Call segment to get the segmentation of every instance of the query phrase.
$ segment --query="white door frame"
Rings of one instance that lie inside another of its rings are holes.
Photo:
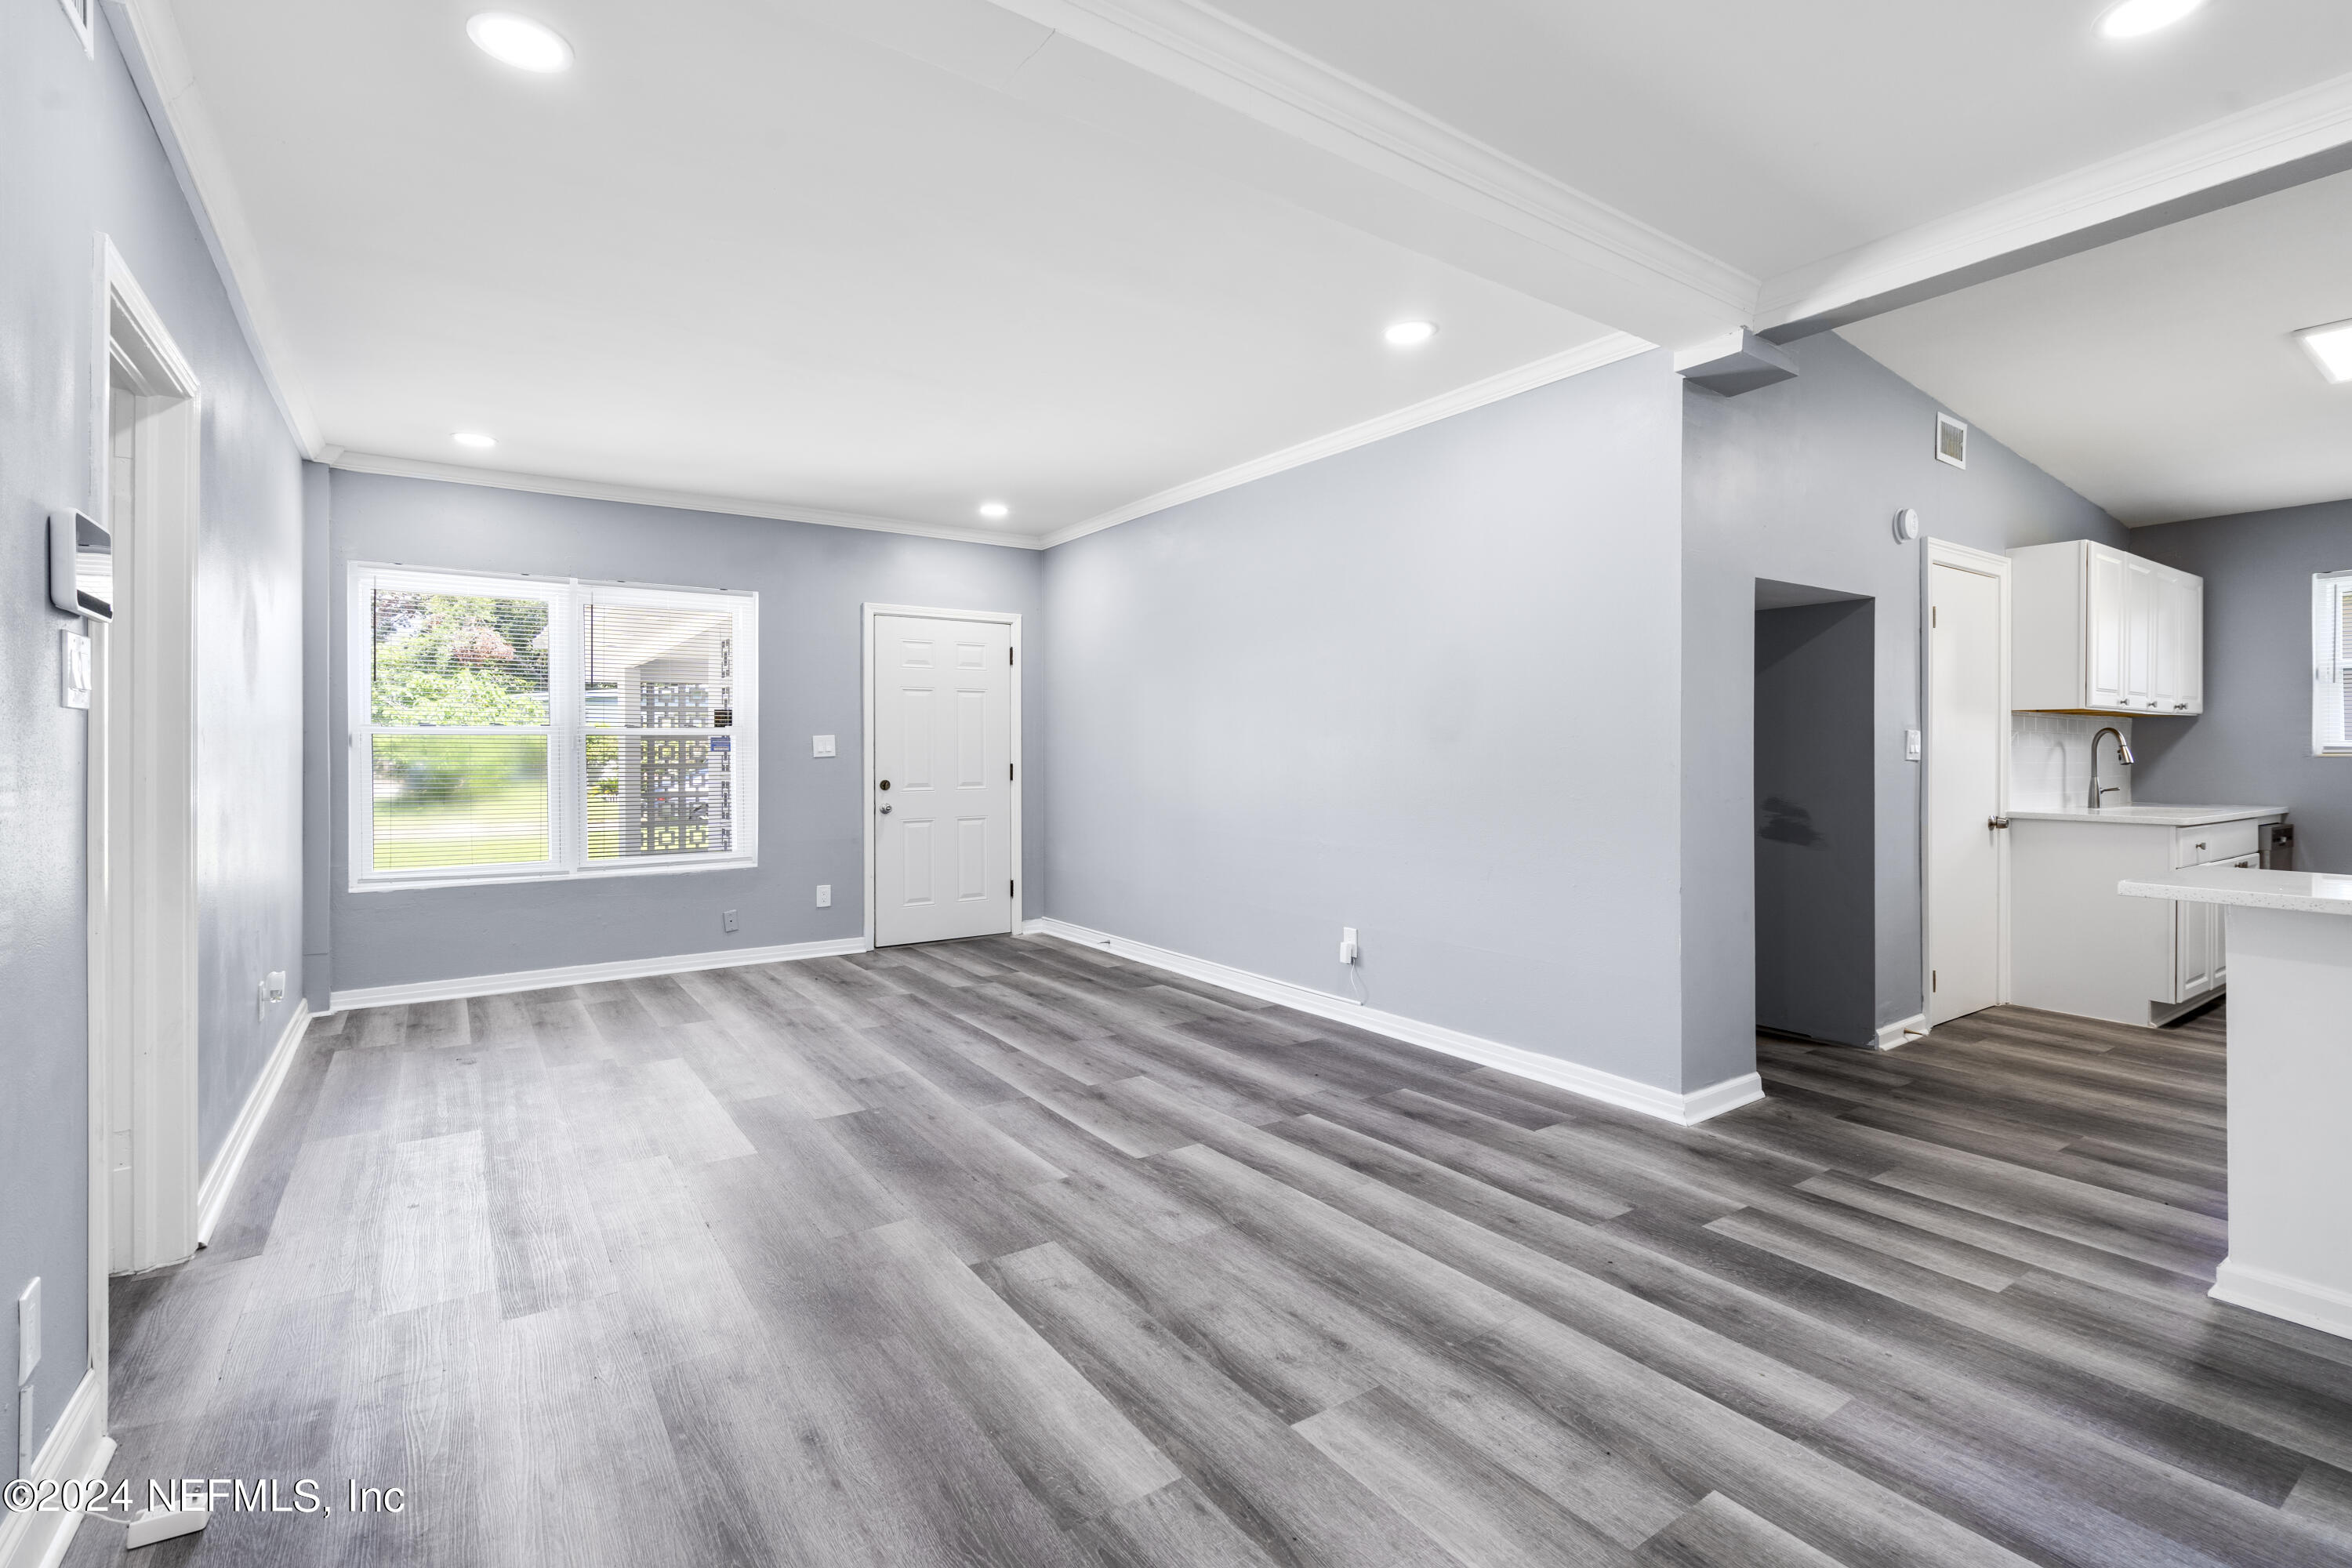
[[[1918,625],[1920,679],[1918,703],[1923,733],[1918,839],[1921,898],[1920,980],[1927,981],[1933,963],[1930,832],[1931,818],[1929,751],[1936,743],[1933,715],[1934,657],[1929,615],[1934,566],[1947,566],[1991,577],[1998,584],[1998,700],[2001,721],[1996,723],[1996,816],[2007,818],[2011,763],[2011,563],[2007,556],[1930,537],[1922,554]],[[2011,998],[2010,841],[2005,832],[1997,844],[1998,922],[1997,1000],[2006,1005]],[[1932,1016],[1927,985],[1922,984],[1919,1013],[1923,1020]]]
[[[877,944],[877,768],[875,755],[876,671],[873,656],[876,619],[889,615],[1009,626],[1013,661],[1009,705],[1011,781],[1010,858],[1014,892],[1009,934],[1019,934],[1024,923],[1026,883],[1023,857],[1024,776],[1022,703],[1022,616],[1019,613],[964,610],[868,603],[863,605],[861,626],[863,858],[864,939],[869,951]]]
[[[110,519],[111,432],[108,411],[118,373],[136,387],[135,470],[123,611],[131,636],[114,679],[128,675],[128,712],[110,692],[110,716],[123,716],[135,755],[107,758],[107,780],[126,796],[118,811],[93,813],[89,825],[89,1013],[91,1341],[94,1369],[105,1370],[107,1273],[149,1269],[191,1257],[198,1243],[196,797],[196,554],[201,503],[202,404],[200,381],[110,241],[100,237],[93,343],[91,505]],[[131,1174],[128,1246],[117,1250],[111,1219],[110,1082],[127,1084]],[[116,843],[111,818],[128,823],[129,843]],[[117,921],[112,896],[127,895],[129,917]]]

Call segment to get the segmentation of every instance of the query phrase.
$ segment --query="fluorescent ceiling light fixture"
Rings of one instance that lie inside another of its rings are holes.
[[[471,448],[485,449],[495,447],[498,444],[495,437],[485,433],[467,431],[454,432],[452,438],[458,445]]]
[[[565,39],[543,24],[512,13],[485,12],[473,16],[467,24],[467,35],[478,47],[499,60],[523,70],[544,74],[564,71],[572,64],[572,50]]]
[[[1392,346],[1410,347],[1424,344],[1433,338],[1438,330],[1435,323],[1425,321],[1409,321],[1391,324],[1383,333],[1386,342]]]
[[[2200,7],[2204,0],[2121,0],[2103,14],[2097,25],[2101,35],[2110,38],[2135,37],[2157,31],[2180,21]]]
[[[1008,517],[1011,510],[1007,504],[1000,500],[989,500],[980,503],[977,509],[979,515],[984,519],[992,521],[998,521]]]
[[[2352,382],[2352,320],[2300,331],[2294,335],[2330,383],[2339,384]]]

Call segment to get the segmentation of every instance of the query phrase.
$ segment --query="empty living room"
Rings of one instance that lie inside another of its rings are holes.
[[[0,1219],[3,1568],[2352,1568],[2352,8],[2336,0],[0,0]]]

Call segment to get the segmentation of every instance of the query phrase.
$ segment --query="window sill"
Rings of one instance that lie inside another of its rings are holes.
[[[377,893],[496,885],[577,883],[581,881],[758,868],[756,854],[702,859],[598,868],[571,871],[486,872],[476,874],[420,874],[415,877],[382,877],[351,879],[347,890],[353,893]]]

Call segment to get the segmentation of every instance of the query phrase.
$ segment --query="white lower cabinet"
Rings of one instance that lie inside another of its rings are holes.
[[[2177,986],[2174,1001],[2184,1004],[2198,1000],[2226,984],[2224,907],[2208,903],[2181,902],[2174,905]],[[2250,855],[2230,860],[2201,863],[2226,865],[2238,868],[2259,868],[2260,855]]]
[[[2211,998],[2227,983],[2223,915],[2221,906],[2124,898],[2115,890],[2121,880],[2154,877],[2180,867],[2206,864],[2259,867],[2256,847],[2262,824],[2284,819],[2272,812],[2189,827],[2077,816],[2056,818],[2011,817],[2011,999],[2021,1005],[2137,1025],[2160,1023]]]

